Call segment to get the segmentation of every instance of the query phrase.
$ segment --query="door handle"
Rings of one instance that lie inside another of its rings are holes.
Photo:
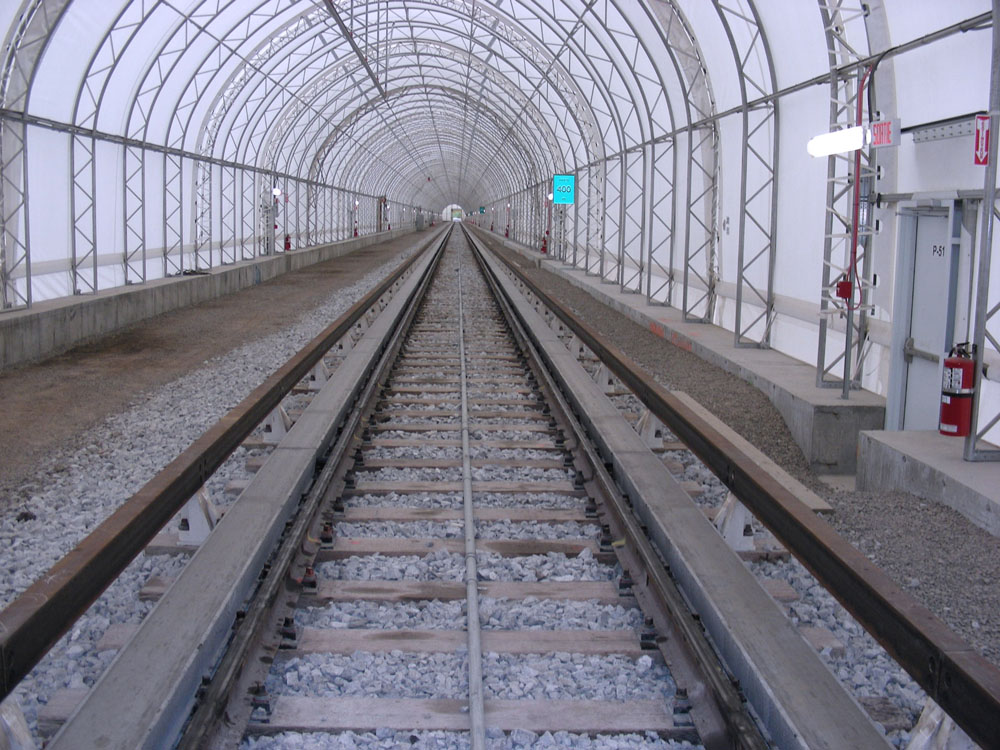
[[[937,364],[940,360],[940,356],[936,354],[919,349],[914,346],[914,341],[913,337],[908,337],[903,344],[903,355],[907,363],[911,363],[914,357],[921,359]]]

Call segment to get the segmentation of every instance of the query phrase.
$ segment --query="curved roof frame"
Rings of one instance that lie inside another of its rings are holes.
[[[32,302],[31,269],[31,238],[27,206],[27,178],[24,167],[27,156],[24,122],[0,118],[0,159],[4,172],[0,194],[0,311],[30,306]],[[4,43],[5,56],[0,73],[0,101],[4,108],[23,114],[28,111],[31,89],[37,73],[37,64],[47,45],[53,31],[72,0],[23,0],[21,9],[17,16],[19,23],[10,29]],[[16,275],[23,270],[25,280],[23,286],[16,281]]]
[[[151,86],[146,80],[137,88],[137,94],[133,101],[128,119],[129,125],[127,129],[132,136],[140,136],[139,129],[135,121],[136,110],[148,116],[139,119],[144,119],[142,137],[148,137],[148,126],[149,122],[148,113],[153,111],[159,92],[163,90],[161,84],[164,77],[178,65],[181,55],[179,54],[173,55],[173,62],[165,75],[162,71],[165,67],[163,63],[166,48],[170,40],[175,39],[183,32],[188,35],[191,31],[186,27],[191,22],[192,12],[186,20],[179,17],[173,34],[166,35],[164,43],[155,58],[157,62],[155,66],[151,63],[147,68],[147,77],[152,72],[156,72],[156,79]],[[126,18],[126,12],[137,6],[127,5],[123,9],[115,24],[105,37],[105,45],[112,44],[116,37],[123,50],[135,37],[136,30],[141,24],[141,19]],[[245,70],[249,67],[265,73],[260,80],[265,80],[271,77],[263,70],[259,61],[265,57],[275,58],[281,45],[275,38],[269,35],[268,39],[260,43],[264,50],[256,49],[253,55],[240,57],[243,64],[239,67],[245,78]],[[299,14],[291,25],[292,30],[283,33],[278,36],[283,42],[290,38],[298,38],[304,30],[312,29],[320,25],[317,10],[313,8]],[[515,32],[508,28],[503,19],[498,18],[492,29],[498,33],[506,31],[505,37],[509,40],[515,38]],[[218,46],[225,46],[229,50],[228,57],[238,56],[238,51],[226,42],[229,35],[227,32],[216,39]],[[137,106],[144,94],[143,92],[148,92],[153,101],[147,102],[145,106]],[[596,3],[591,3],[583,14],[576,20],[576,24],[580,24],[586,16],[586,11],[592,11]],[[229,30],[230,31],[241,26],[250,13],[243,18],[233,22]],[[267,0],[257,4],[253,11],[255,12],[267,7],[271,3]],[[179,135],[168,139],[172,146],[184,142]],[[94,83],[92,76],[88,76],[85,82],[87,89],[91,88]],[[544,42],[536,40],[535,53],[544,48]],[[131,29],[131,33],[122,44],[121,37],[126,29]],[[185,107],[185,96],[178,99],[178,108]],[[480,10],[474,17],[482,17],[487,14],[480,5]],[[452,7],[460,9],[467,7],[461,3],[451,3]],[[546,74],[551,77],[554,66],[550,64]],[[185,38],[185,50],[191,47],[189,38]],[[171,122],[178,123],[177,110],[175,112]],[[441,8],[428,4],[435,12],[441,12]],[[202,26],[196,33],[209,34]],[[82,94],[85,85],[81,85],[79,101],[83,99]],[[216,73],[224,67],[219,62],[216,66]],[[190,116],[194,111],[194,107],[186,107]],[[207,142],[212,145],[215,139],[209,136]],[[111,76],[109,72],[104,78],[106,84]],[[125,28],[118,28],[124,21],[128,21]],[[186,132],[190,131],[190,120],[184,130]],[[620,44],[616,42],[620,55],[622,51]],[[528,38],[521,30],[521,39]],[[104,90],[98,98],[98,104],[102,99]],[[629,88],[631,93],[642,90]],[[272,15],[271,23],[280,23],[280,21],[275,21]],[[245,39],[250,39],[253,34],[245,35]],[[205,55],[206,59],[214,53],[210,52]],[[577,90],[577,101],[582,100]],[[279,85],[279,89],[283,90],[287,87]],[[615,59],[613,55],[608,54],[608,58]],[[560,30],[557,26],[555,30],[556,35]],[[95,53],[94,60],[98,59],[99,55]],[[286,11],[294,6],[288,5]],[[198,8],[205,8],[204,3]],[[192,88],[189,81],[188,90]],[[532,59],[536,56],[532,55],[528,59]],[[569,46],[565,41],[563,46]],[[216,9],[221,6],[215,4]],[[201,66],[196,66],[199,71]],[[511,5],[511,9],[517,6]],[[122,55],[118,54],[119,60]],[[410,3],[411,8],[414,3]],[[445,9],[449,9],[446,4]],[[612,7],[606,5],[605,8]],[[411,24],[411,32],[413,28]]]
[[[282,132],[273,130],[272,138],[290,142],[290,147],[271,147],[274,152],[290,153],[288,158],[292,160],[289,166],[290,170],[305,173],[304,160],[310,157],[309,148],[310,132],[322,129],[330,134],[312,157],[309,172],[311,179],[318,179],[321,160],[326,158],[324,152],[332,147],[337,138],[342,137],[345,125],[379,107],[386,105],[392,108],[394,104],[391,97],[386,101],[378,97],[356,105],[357,100],[364,98],[360,93],[352,100],[340,104],[357,108],[335,125],[327,116],[314,115],[313,120],[300,126],[296,124]],[[542,112],[538,112],[532,117],[536,126],[529,129],[537,142],[539,155],[551,153],[561,154],[564,147],[560,145]],[[422,79],[437,86],[439,77],[444,83],[454,83],[454,77],[449,70],[433,65],[423,67],[419,76],[413,76],[414,83],[406,82],[404,90],[432,88],[421,83]],[[507,119],[512,120],[512,108],[503,97],[497,97],[501,104],[493,108],[498,114],[507,113]],[[479,118],[488,110],[476,100],[471,104]],[[508,85],[507,90],[511,99],[516,99],[520,91]],[[464,101],[464,93],[451,88],[456,95]],[[294,161],[296,148],[301,151],[298,163]],[[313,107],[306,111],[314,112],[319,108]],[[432,80],[430,72],[438,74]]]
[[[492,83],[501,89],[500,96],[495,97],[500,104],[495,109],[504,114],[507,121],[513,124],[520,108],[527,107],[532,127],[528,129],[537,135],[549,154],[558,155],[557,160],[570,158],[567,151],[577,152],[582,145],[570,139],[560,140],[549,121],[555,121],[558,115],[556,110],[551,110],[548,114],[532,106],[520,88],[512,84],[505,76],[494,75]],[[311,175],[317,174],[327,157],[325,152],[331,148],[339,135],[339,125],[331,129],[329,124],[325,124],[328,134],[313,156],[308,170]],[[421,65],[421,75],[426,76],[424,71],[437,69],[442,72],[443,77],[453,80],[453,76],[445,75],[446,69],[437,67],[434,63],[435,58],[431,57],[429,62]],[[471,103],[466,102],[466,109],[474,109],[478,123],[480,117],[488,110],[477,104],[478,99],[473,99]],[[580,122],[571,111],[567,110],[568,117],[560,123],[565,127],[567,122]],[[382,99],[372,99],[366,103],[369,108],[383,105]],[[466,52],[449,47],[443,51],[456,53],[463,58]],[[462,101],[466,101],[465,92],[459,92]],[[474,133],[465,140],[469,142],[475,137]],[[392,107],[393,103],[389,100],[385,104]]]
[[[737,251],[734,341],[736,346],[769,346],[771,330],[774,320],[774,282],[775,240],[777,220],[778,152],[779,121],[777,100],[770,100],[754,108],[749,107],[751,99],[773,95],[778,91],[775,69],[766,33],[753,0],[730,0],[728,5],[718,0],[712,0],[730,45],[736,66],[741,100],[742,143]]]
[[[503,182],[510,185],[521,184],[533,178],[535,169],[528,157],[530,153],[529,147],[523,145],[519,148],[524,158],[499,159],[490,161],[477,157],[475,169],[484,173],[509,175],[509,179]],[[332,152],[330,162],[342,165],[338,171],[339,181],[352,185],[354,180],[366,180],[365,174],[372,172],[364,160],[351,158],[351,151],[339,155]],[[366,131],[371,135],[364,142],[365,150],[379,150],[385,153],[395,153],[399,145],[392,142],[392,136],[373,127]],[[456,115],[460,113],[461,98],[440,90],[434,92],[433,104],[443,108],[447,114],[454,114],[446,110],[453,107]],[[481,139],[487,147],[502,146],[503,128],[499,126],[493,129],[481,128]],[[442,143],[445,139],[462,144],[461,133],[456,129],[439,131],[435,139],[425,138],[420,145]],[[396,113],[403,125],[413,121],[420,122],[422,100],[407,111]],[[427,175],[416,162],[402,162],[406,167],[406,173],[419,177]],[[378,188],[386,195],[394,194],[386,188]],[[470,200],[478,200],[474,195]]]
[[[483,35],[490,65],[482,65],[510,90],[515,85],[526,98],[504,140],[512,138],[521,121],[537,122],[547,116],[532,101],[562,113],[562,122],[576,127],[537,129],[546,137],[529,145],[540,176],[549,157],[563,162],[565,171],[606,161],[607,147],[623,155],[614,162],[621,171],[616,199],[621,228],[627,213],[652,210],[648,198],[631,199],[628,190],[639,197],[654,171],[651,142],[678,131],[669,91],[686,88],[681,69],[669,45],[666,56],[648,44],[649,35],[636,33],[653,15],[644,7],[645,18],[619,0],[592,0],[584,5],[505,0],[489,5],[464,0],[422,1],[385,4],[385,21],[377,44],[365,47],[376,54],[390,54],[435,25],[438,38],[462,39],[450,27],[468,28],[469,57]],[[309,70],[301,65],[303,38],[317,40],[322,29],[332,30],[320,7],[297,0],[259,0],[249,10],[234,0],[207,0],[178,9],[177,4],[148,0],[123,5],[92,57],[91,69],[80,85],[77,106],[91,98],[93,88],[102,82],[92,118],[83,116],[85,107],[76,106],[77,123],[121,115],[122,104],[108,107],[103,95],[116,73],[126,76],[129,46],[142,47],[146,64],[144,79],[132,89],[125,107],[124,134],[143,143],[125,146],[126,183],[140,184],[145,165],[142,144],[156,142],[156,127],[167,121],[166,146],[186,151],[204,146],[218,164],[217,140],[236,101],[230,84],[240,78],[274,88],[288,95],[277,119],[268,115],[274,111],[258,104],[257,129],[228,127],[228,134],[242,134],[246,149],[228,160],[257,174],[284,169],[286,178],[299,173],[308,151],[294,149],[310,139],[297,137],[294,128],[322,123],[320,100],[300,101]],[[486,175],[489,171],[467,169],[476,157],[473,144],[485,110],[480,107],[473,118],[462,117],[460,171]],[[332,33],[333,44],[321,45],[341,52],[340,78],[375,92],[359,74],[360,63],[349,56],[340,34]],[[390,184],[385,176],[400,171],[368,158],[360,185]],[[536,83],[529,89],[496,63],[499,48],[512,57],[508,68],[531,75]],[[158,10],[160,45],[153,46],[139,30]],[[596,212],[606,212],[602,180],[590,180],[599,200],[590,202]],[[210,179],[200,178],[196,192],[207,199],[211,193]],[[397,147],[403,156],[417,154],[410,139]],[[465,65],[466,91],[480,73]],[[500,189],[499,184],[470,187],[477,195]],[[135,253],[144,252],[143,226],[139,226]],[[402,42],[393,40],[388,28],[410,33]],[[330,60],[317,61],[312,71],[329,69]],[[625,181],[639,166],[642,175],[631,185]],[[524,145],[508,152],[524,162]],[[497,150],[484,160],[512,158]],[[264,145],[251,160],[249,149],[263,141]],[[510,96],[495,96],[488,105],[509,101]],[[641,264],[649,251],[640,247],[637,257]],[[164,27],[165,8],[174,13]],[[429,74],[442,57],[425,66]],[[308,117],[293,117],[290,110],[297,109]],[[396,180],[393,189],[405,189],[405,183]],[[126,234],[135,229],[126,216]],[[438,133],[432,114],[428,128]],[[197,170],[206,167],[192,155]],[[116,97],[125,90],[117,80]],[[670,74],[669,56],[677,78]],[[468,96],[462,112],[468,115]]]
[[[234,97],[229,97],[229,101],[231,102],[233,98]]]
[[[329,149],[327,161],[329,170],[325,181],[337,184],[354,184],[344,176],[349,172],[358,173],[357,167],[364,172],[372,171],[369,163],[356,157],[357,150],[362,149],[367,152],[374,148],[370,143],[379,142],[379,151],[392,161],[392,154],[400,154],[403,145],[390,134],[372,126],[362,117],[352,118],[351,131],[374,134],[373,138],[363,140],[359,138],[342,139],[338,147]],[[461,114],[461,108],[465,101],[460,92],[441,87],[431,90],[427,86],[413,87],[413,93],[420,97],[419,101],[409,102],[390,89],[394,102],[394,116],[401,126],[423,125],[420,107],[430,101],[452,120]],[[537,178],[539,172],[536,155],[538,146],[530,142],[528,133],[520,133],[517,138],[508,142],[506,147],[510,153],[508,158],[487,161],[484,155],[477,154],[472,157],[478,171],[490,164],[499,163],[509,165],[511,173],[520,173],[526,179]],[[504,148],[505,123],[494,119],[493,112],[487,109],[479,133],[479,141],[490,150]],[[442,127],[435,133],[424,130],[417,136],[423,143],[445,135],[454,136],[457,127]],[[412,164],[416,173],[430,175],[418,162],[400,158],[397,164]],[[553,161],[550,157],[547,162],[550,169]]]

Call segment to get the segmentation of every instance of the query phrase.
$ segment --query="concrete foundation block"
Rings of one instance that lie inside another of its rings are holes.
[[[941,435],[936,431],[861,431],[859,446],[860,457],[857,474],[857,489],[868,491],[902,490],[926,499],[941,503],[952,508],[994,536],[1000,536],[1000,463],[963,461],[964,439]]]

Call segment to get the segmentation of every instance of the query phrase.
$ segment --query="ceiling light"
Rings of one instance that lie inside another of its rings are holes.
[[[854,151],[863,147],[865,138],[865,130],[863,126],[857,126],[816,136],[807,142],[807,152],[814,157],[826,156]]]

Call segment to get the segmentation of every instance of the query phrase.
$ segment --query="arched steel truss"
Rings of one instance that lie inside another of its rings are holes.
[[[653,303],[679,305],[690,320],[714,320],[717,290],[719,120],[706,63],[679,1],[571,0],[392,0],[371,4],[309,0],[126,0],[102,5],[98,36],[84,40],[81,70],[72,72],[72,107],[61,117],[32,104],[32,83],[48,54],[57,55],[80,4],[65,0],[23,0],[18,23],[7,38],[0,131],[3,310],[30,306],[33,286],[28,183],[36,162],[28,160],[28,132],[47,130],[64,134],[68,174],[68,258],[44,263],[47,286],[78,295],[282,251],[273,226],[297,248],[411,223],[418,210],[453,204],[488,207],[495,229],[536,247],[546,234],[555,255]],[[742,99],[743,140],[736,337],[740,343],[767,343],[773,311],[777,112],[773,66],[760,19],[750,0],[715,0],[714,9],[731,46]],[[578,203],[555,211],[547,199],[553,172],[576,174]]]

